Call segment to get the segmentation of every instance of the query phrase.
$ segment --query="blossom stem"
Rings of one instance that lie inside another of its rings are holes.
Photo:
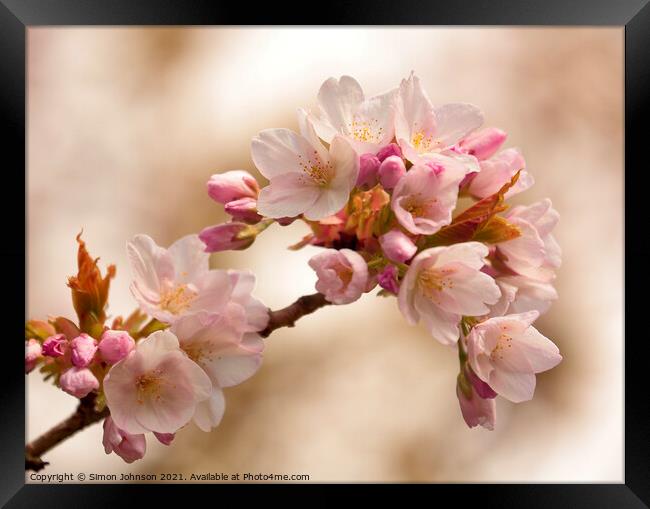
[[[44,468],[48,463],[42,460],[41,456],[79,431],[90,425],[100,421],[109,415],[109,407],[104,407],[100,412],[95,409],[95,394],[92,393],[81,399],[76,411],[67,418],[28,444],[25,449],[25,469],[38,471]],[[293,327],[298,319],[315,311],[320,308],[330,304],[321,293],[303,296],[289,306],[275,311],[269,310],[269,321],[267,327],[259,333],[263,337],[267,337],[275,330],[282,327]],[[144,328],[148,330],[160,330],[161,323],[156,320],[152,320]]]
[[[107,407],[98,412],[95,408],[95,394],[91,394],[81,399],[76,411],[66,419],[26,445],[25,452],[25,469],[30,470],[39,471],[49,463],[40,459],[42,455],[77,432],[90,425],[101,420],[109,415],[109,411]]]
[[[302,296],[289,306],[276,311],[269,311],[269,321],[267,327],[259,333],[263,337],[267,337],[275,330],[282,327],[293,327],[298,319],[308,314],[312,313],[318,309],[331,303],[326,300],[323,294],[317,293],[309,295]]]

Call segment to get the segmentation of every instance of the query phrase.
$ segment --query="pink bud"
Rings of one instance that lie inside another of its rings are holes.
[[[397,156],[402,158],[402,152],[400,146],[394,143],[391,143],[385,147],[380,150],[377,154],[377,158],[382,162],[387,158],[391,156]]]
[[[97,344],[94,338],[85,333],[82,333],[71,341],[71,359],[73,364],[78,367],[87,367],[92,361],[97,349]]]
[[[32,338],[25,342],[26,351],[25,356],[25,372],[28,373],[32,371],[35,367],[37,362],[42,356],[42,348],[40,342],[37,340]]]
[[[383,235],[379,239],[380,244],[384,253],[389,260],[399,263],[403,263],[413,257],[417,251],[417,247],[409,237],[401,231],[397,229],[394,229]]]
[[[377,183],[377,172],[380,165],[380,161],[374,154],[367,153],[360,156],[359,167],[359,172],[356,184],[359,187],[365,187],[369,188],[374,187]]]
[[[379,285],[384,289],[397,295],[399,292],[398,272],[397,268],[393,265],[388,265],[382,272],[378,274],[377,279]]]
[[[246,197],[229,202],[225,206],[225,212],[232,216],[233,220],[244,222],[250,224],[255,224],[262,220],[262,216],[257,213],[257,199]]]
[[[103,426],[104,433],[102,441],[106,454],[115,453],[123,459],[127,463],[131,463],[144,457],[146,450],[146,440],[144,434],[139,434],[135,435],[127,433],[117,427],[110,416],[105,419]]]
[[[207,183],[208,193],[213,200],[223,204],[246,197],[257,198],[259,191],[259,186],[254,177],[247,172],[242,170],[235,170],[213,175]]]
[[[297,218],[298,217],[285,217],[281,218],[277,218],[276,221],[280,226],[287,226],[293,223]]]
[[[478,377],[473,371],[469,365],[466,365],[465,373],[467,378],[471,384],[477,394],[482,398],[487,399],[491,399],[496,397],[497,393],[486,383],[480,379]]]
[[[57,334],[47,338],[44,342],[42,346],[42,353],[47,356],[54,357],[58,357],[63,356],[67,348],[68,342],[64,334]]]
[[[228,250],[243,250],[250,246],[255,241],[255,235],[245,237],[238,240],[237,236],[243,233],[249,226],[243,223],[231,222],[205,228],[199,234],[200,239],[206,246],[205,252],[216,252]]]
[[[489,430],[493,430],[496,419],[496,405],[494,399],[482,399],[479,395],[472,391],[469,398],[465,395],[457,383],[456,391],[462,415],[465,421],[470,428],[480,425]]]
[[[93,373],[87,368],[72,367],[62,374],[59,380],[59,384],[62,390],[78,398],[83,398],[91,392],[99,387],[99,382]]]
[[[393,189],[401,178],[406,174],[406,170],[404,162],[399,156],[390,156],[383,161],[380,166],[378,172],[380,182],[385,189]]]
[[[174,438],[175,438],[175,434],[173,433],[162,433],[154,432],[155,437],[159,440],[158,441],[164,445],[170,445]]]
[[[466,153],[474,156],[480,160],[486,159],[493,155],[501,146],[507,137],[507,133],[497,128],[486,128],[469,135],[459,143],[461,150]]]
[[[127,356],[135,347],[135,341],[126,331],[108,330],[103,333],[99,346],[100,354],[104,361],[110,364],[115,364]]]

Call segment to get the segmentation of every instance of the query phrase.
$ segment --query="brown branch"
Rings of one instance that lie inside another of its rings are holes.
[[[100,412],[95,411],[95,395],[91,393],[87,396],[81,399],[76,411],[66,419],[37,438],[25,446],[25,470],[31,470],[38,471],[44,468],[48,463],[42,460],[41,456],[48,451],[77,432],[90,425],[101,420],[110,414],[107,406]]]
[[[92,424],[101,420],[109,415],[109,411],[107,407],[100,412],[95,411],[95,395],[91,394],[81,399],[76,411],[66,419],[28,444],[25,449],[25,469],[38,471],[44,468],[48,463],[42,460],[41,456],[77,432]],[[290,305],[277,311],[269,310],[269,322],[266,328],[259,333],[263,337],[267,337],[275,330],[282,327],[293,327],[298,319],[305,315],[309,314],[326,305],[330,304],[321,293],[303,296]]]
[[[266,328],[259,333],[262,337],[267,338],[275,329],[283,327],[293,327],[298,319],[305,315],[309,314],[326,305],[330,304],[321,293],[311,294],[313,295],[302,296],[290,305],[277,311],[273,311],[269,310],[269,322]]]

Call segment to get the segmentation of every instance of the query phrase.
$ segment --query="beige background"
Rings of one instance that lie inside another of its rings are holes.
[[[238,167],[253,171],[248,148],[251,137],[265,127],[296,127],[295,108],[314,105],[317,89],[327,77],[352,74],[370,95],[395,86],[413,69],[420,75],[434,103],[469,101],[483,108],[488,123],[509,131],[507,146],[520,146],[538,183],[514,201],[530,203],[549,195],[562,217],[556,233],[565,255],[557,282],[560,299],[538,323],[540,330],[558,344],[565,358],[560,367],[539,376],[535,400],[517,405],[499,399],[497,431],[469,430],[462,420],[455,394],[457,360],[454,351],[435,343],[422,328],[406,326],[394,300],[367,295],[350,306],[331,307],[300,321],[296,328],[279,330],[268,341],[263,367],[252,380],[226,391],[227,411],[222,426],[208,435],[189,425],[168,449],[150,440],[146,458],[129,466],[102,451],[100,425],[93,426],[46,455],[51,464],[45,473],[195,472],[307,473],[315,481],[621,481],[623,477],[622,279],[623,169],[623,32],[622,28],[210,29],[31,28],[28,34],[28,316],[73,315],[65,280],[75,270],[75,235],[82,227],[92,255],[119,265],[111,296],[111,313],[124,314],[134,309],[124,244],[134,233],[147,232],[162,245],[224,219],[222,208],[207,198],[204,183],[212,173]],[[253,268],[258,275],[257,295],[270,307],[278,308],[313,290],[315,277],[306,264],[315,248],[291,253],[284,248],[302,237],[306,227],[297,224],[284,229],[274,226],[248,251],[213,255],[214,267]],[[76,401],[34,374],[28,377],[28,438],[33,438],[72,411]]]

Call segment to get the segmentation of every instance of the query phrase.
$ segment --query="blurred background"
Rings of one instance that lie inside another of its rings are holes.
[[[189,424],[168,449],[149,438],[146,458],[131,465],[103,452],[101,425],[91,427],[46,454],[47,472],[109,473],[258,473],[309,474],[312,481],[431,481],[436,482],[623,481],[623,442],[623,28],[314,28],[310,29],[194,28],[29,28],[28,33],[28,316],[74,315],[65,278],[75,273],[76,235],[82,228],[92,256],[101,256],[100,266],[115,262],[119,270],[111,288],[110,313],[127,315],[136,305],[128,290],[130,276],[124,244],[136,233],[146,232],[162,245],[225,219],[221,206],[208,199],[204,184],[212,173],[241,168],[256,173],[249,154],[250,138],[266,127],[297,127],[295,109],[314,105],[318,86],[329,76],[354,75],[369,96],[394,87],[413,69],[420,75],[433,103],[470,102],[483,108],[487,123],[508,131],[506,146],[521,147],[537,185],[512,201],[526,204],[548,196],[562,215],[556,234],[564,252],[557,282],[560,299],[535,325],[559,345],[565,361],[539,377],[534,400],[516,406],[499,398],[496,431],[466,428],[454,393],[458,366],[455,352],[435,342],[423,328],[407,326],[394,299],[367,294],[352,305],[327,308],[301,320],[296,328],[278,330],[268,339],[264,364],[256,376],[236,388],[226,389],[227,411],[221,426],[208,435]],[[315,275],[306,265],[316,248],[294,252],[284,249],[307,233],[303,224],[282,228],[273,225],[248,251],[212,255],[213,267],[252,268],[259,278],[255,294],[273,309],[314,291]],[[76,401],[32,372],[27,381],[27,437],[31,440],[72,412]]]

